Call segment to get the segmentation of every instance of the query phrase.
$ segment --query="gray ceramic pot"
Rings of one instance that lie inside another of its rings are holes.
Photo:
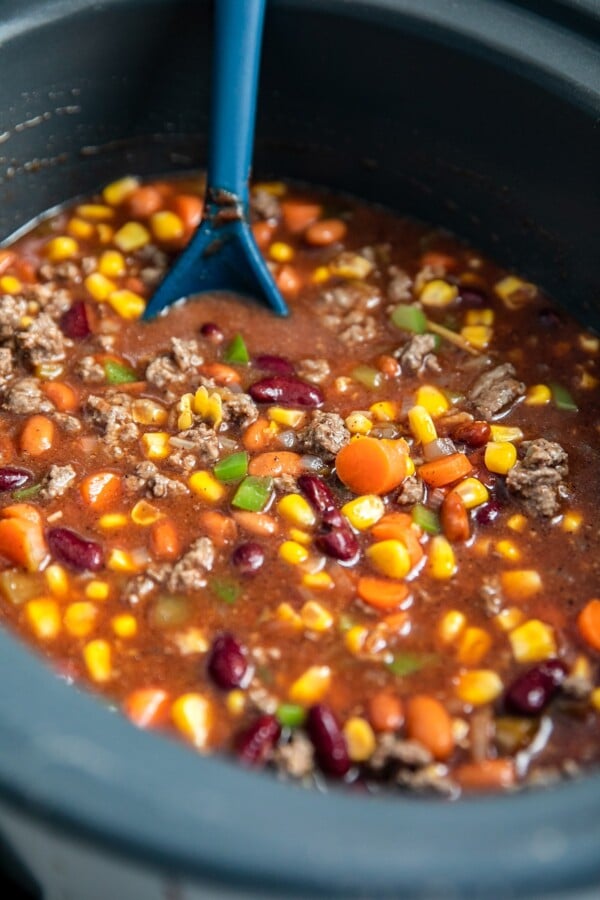
[[[240,770],[220,759],[202,759],[168,740],[137,732],[124,720],[50,675],[44,666],[6,635],[0,635],[0,826],[17,859],[49,898],[268,897],[487,897],[597,896],[600,885],[600,778],[596,775],[538,793],[468,800],[453,805],[430,800],[370,799],[337,790],[323,796]],[[256,167],[261,175],[282,174],[339,188],[447,226],[536,280],[588,322],[599,324],[600,254],[597,247],[600,80],[597,2],[489,2],[482,0],[379,0],[373,2],[274,0],[268,14]],[[191,0],[2,0],[0,11],[0,235],[5,236],[41,210],[94,188],[125,170],[154,175],[203,163],[210,33],[208,6]]]

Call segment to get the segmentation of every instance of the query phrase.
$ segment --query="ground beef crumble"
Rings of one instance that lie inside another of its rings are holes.
[[[175,592],[181,590],[198,590],[206,586],[206,575],[213,567],[215,556],[214,545],[208,537],[199,537],[186,552],[171,568],[166,583],[168,590]]]
[[[22,415],[29,415],[37,413],[50,413],[54,411],[54,405],[42,392],[38,380],[32,377],[18,378],[9,384],[4,398],[2,402],[2,407],[10,412]]]
[[[505,363],[479,376],[468,392],[468,398],[474,407],[477,413],[485,419],[490,419],[496,414],[508,408],[511,404],[525,393],[525,385],[514,377],[516,373],[514,366],[510,363]]]
[[[423,374],[427,371],[432,372],[440,372],[441,368],[435,352],[436,340],[433,334],[414,335],[406,344],[394,351],[394,355],[398,360],[404,373],[415,374]]]
[[[74,468],[70,465],[62,466],[52,465],[49,470],[44,479],[38,497],[44,500],[52,500],[64,495],[76,478],[76,473]]]
[[[535,516],[551,517],[558,512],[561,493],[564,487],[564,480],[568,473],[568,457],[566,451],[557,443],[540,438],[532,441],[523,442],[520,449],[522,457],[508,473],[506,483],[509,491],[522,501],[528,513]]]
[[[318,410],[311,412],[311,421],[298,432],[298,440],[305,453],[316,455],[327,461],[332,460],[342,447],[350,441],[350,434],[341,416],[336,413],[329,413]]]
[[[156,465],[149,460],[136,465],[133,474],[125,476],[125,484],[127,489],[135,492],[142,491],[149,497],[162,498],[176,494],[189,492],[187,486],[180,481],[168,477],[161,473]]]

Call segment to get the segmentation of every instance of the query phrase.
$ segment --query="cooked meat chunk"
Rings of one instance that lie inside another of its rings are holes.
[[[218,435],[208,424],[201,422],[191,428],[178,433],[170,442],[179,451],[192,454],[204,464],[214,464],[220,455],[220,447]],[[169,463],[173,464],[173,457],[169,456]]]
[[[402,506],[410,506],[422,502],[425,493],[424,484],[415,474],[406,478],[402,484],[399,492],[396,497],[396,503]]]
[[[344,421],[338,413],[327,413],[320,410],[314,410],[311,414],[311,421],[298,434],[298,439],[306,453],[313,454],[327,460],[333,459],[340,449],[350,441],[350,433],[346,427]]]
[[[203,358],[198,351],[198,343],[194,340],[183,340],[176,338],[171,338],[171,353],[160,355],[147,366],[145,376],[148,381],[158,387],[163,388],[183,383],[188,379],[190,370],[195,368],[202,364]]]
[[[258,418],[258,408],[252,399],[248,394],[242,393],[236,394],[232,393],[223,399],[222,408],[223,421],[230,425],[233,425],[237,427],[246,428]]]
[[[279,220],[281,217],[281,207],[278,199],[271,193],[263,189],[258,188],[253,190],[251,194],[250,201],[251,211],[256,218],[263,220]]]
[[[490,419],[496,414],[506,409],[517,399],[525,393],[525,385],[514,377],[516,373],[514,366],[510,363],[505,363],[481,375],[472,386],[468,394],[468,398],[473,405],[477,413],[485,419]]]
[[[40,276],[47,282],[54,281],[62,281],[76,283],[81,282],[81,274],[79,265],[72,261],[67,260],[56,263],[45,262],[40,266],[38,271]]]
[[[412,280],[408,274],[403,270],[395,266],[390,266],[389,271],[390,279],[387,290],[388,299],[393,303],[406,302],[412,298]]]
[[[126,488],[133,491],[144,491],[147,496],[161,498],[181,493],[188,493],[188,488],[181,482],[163,475],[154,463],[148,461],[137,464],[133,474],[125,477]]]
[[[320,295],[319,300],[322,305],[322,310],[319,314],[324,326],[336,333],[340,341],[349,345],[354,345],[374,339],[377,333],[376,319],[368,312],[380,304],[381,296],[378,288],[372,285],[357,281],[337,286],[323,291]]]
[[[449,777],[447,768],[440,764],[432,764],[416,771],[412,771],[404,769],[399,771],[396,780],[398,784],[413,791],[438,793],[446,797],[452,797],[459,794],[459,786]]]
[[[528,513],[535,516],[552,517],[558,512],[561,493],[568,470],[568,456],[560,444],[542,438],[532,441],[524,442],[520,449],[524,455],[508,473],[506,483],[509,491],[522,500]]]
[[[40,313],[26,330],[16,331],[15,340],[18,348],[32,366],[36,366],[40,364],[63,361],[65,357],[65,339],[63,333],[54,322],[50,316],[45,313]]]
[[[495,616],[500,612],[504,604],[504,600],[500,580],[497,575],[485,575],[482,579],[479,594],[484,610],[488,616]]]
[[[45,284],[40,284],[26,285],[24,288],[24,293],[26,300],[36,303],[49,316],[56,322],[72,305],[73,299],[71,292],[64,288],[60,288],[53,282]]]
[[[316,384],[321,384],[327,379],[330,374],[330,366],[326,359],[304,359],[299,362],[296,368],[298,376],[303,379]]]
[[[376,770],[383,769],[390,764],[398,764],[412,768],[419,768],[429,765],[433,760],[431,752],[418,741],[399,738],[392,733],[384,733],[379,737],[377,746],[369,762],[371,767]]]
[[[436,341],[433,334],[414,335],[406,344],[396,350],[394,355],[400,363],[403,372],[413,374],[422,374],[427,371],[440,372],[441,368],[435,352]]]
[[[273,761],[278,771],[293,778],[303,778],[310,774],[314,771],[315,766],[313,746],[308,738],[300,731],[295,731],[288,743],[278,746],[274,751]]]
[[[84,415],[93,425],[99,429],[106,439],[106,442],[117,456],[123,456],[121,444],[135,441],[140,433],[132,415],[132,400],[129,395],[118,392],[107,392],[104,396],[90,395],[83,406]]]
[[[198,342],[194,339],[185,340],[174,337],[171,340],[173,358],[180,370],[184,372],[197,367],[203,363],[203,358],[199,351]]]
[[[212,541],[207,537],[201,537],[195,541],[181,558],[173,566],[167,582],[168,589],[174,592],[182,590],[199,590],[206,585],[206,573],[212,569],[214,563],[215,553]]]
[[[4,295],[0,297],[0,340],[4,343],[8,342],[12,343],[16,332],[20,327],[21,321],[27,312],[27,302],[22,296]]]
[[[0,347],[0,386],[5,386],[6,384],[14,374],[14,363],[12,351],[9,347]]]
[[[89,355],[81,358],[76,366],[76,373],[85,383],[102,383],[106,381],[106,374],[102,365],[96,361],[94,356]]]
[[[34,378],[20,378],[9,385],[2,404],[3,408],[11,412],[22,415],[29,415],[37,413],[48,413],[54,410],[54,405],[42,392],[38,381]]]
[[[38,495],[39,499],[52,500],[62,496],[68,489],[76,478],[76,473],[74,469],[71,465],[62,466],[52,465],[50,468],[43,481],[41,490]]]

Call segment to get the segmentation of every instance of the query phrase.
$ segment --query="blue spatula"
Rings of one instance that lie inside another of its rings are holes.
[[[251,296],[280,315],[287,315],[288,311],[252,235],[248,219],[248,182],[251,166],[262,33],[266,0],[216,0],[210,131],[207,182],[203,219],[187,247],[178,258],[148,303],[144,318],[151,318],[178,300],[210,291],[227,291]]]

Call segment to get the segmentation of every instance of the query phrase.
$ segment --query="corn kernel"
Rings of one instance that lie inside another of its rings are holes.
[[[268,409],[268,417],[276,424],[291,428],[297,428],[304,424],[306,418],[306,414],[300,410],[277,407],[272,407]]]
[[[458,295],[458,287],[447,282],[441,279],[435,279],[426,283],[421,292],[419,298],[422,304],[427,307],[438,308],[444,308],[454,302]]]
[[[411,566],[410,557],[406,547],[400,540],[391,539],[373,543],[367,550],[366,554],[374,567],[381,573],[391,578],[402,579],[410,572]]]
[[[542,589],[542,580],[538,571],[533,569],[516,569],[501,573],[500,577],[502,589],[504,594],[509,600],[518,601],[526,600],[532,597]]]
[[[493,326],[495,317],[494,310],[490,308],[486,308],[482,309],[471,309],[466,311],[465,318],[465,325],[470,326],[484,325],[485,326]]]
[[[72,217],[67,224],[67,233],[74,238],[79,239],[88,240],[92,238],[95,232],[95,227],[89,222],[77,217]]]
[[[118,249],[124,253],[130,253],[140,249],[150,242],[151,236],[149,231],[139,222],[130,221],[124,224],[114,235],[113,240]]]
[[[480,350],[486,349],[489,345],[493,336],[493,329],[485,325],[466,325],[460,331],[461,337],[473,347]]]
[[[169,442],[170,435],[166,432],[149,432],[142,435],[141,441],[144,454],[147,459],[154,460],[164,459],[169,456],[171,450]]]
[[[16,295],[22,290],[22,284],[20,280],[14,276],[10,275],[6,275],[0,278],[0,290],[3,294]]]
[[[153,235],[157,240],[167,242],[180,239],[183,235],[185,231],[185,227],[181,218],[173,212],[168,210],[162,210],[153,214],[150,219],[150,225]]]
[[[391,401],[378,401],[370,406],[369,411],[377,422],[390,422],[394,421],[398,413],[397,405]]]
[[[204,749],[207,744],[212,723],[212,709],[208,700],[199,693],[190,692],[182,695],[175,700],[171,709],[171,717],[177,729],[198,749]]]
[[[522,610],[517,607],[507,607],[499,612],[494,618],[494,622],[502,631],[509,632],[521,624],[524,618]]]
[[[71,258],[76,255],[79,250],[79,246],[77,242],[74,238],[67,236],[60,236],[49,240],[45,247],[45,253],[51,262],[60,262]]]
[[[564,514],[561,524],[562,530],[568,533],[574,533],[578,531],[582,525],[583,519],[582,515],[578,512],[572,511]]]
[[[424,445],[429,443],[437,439],[437,430],[429,412],[422,405],[414,405],[408,412],[408,421],[410,429],[416,441]]]
[[[270,245],[268,252],[271,259],[276,262],[281,263],[286,263],[291,261],[294,257],[294,250],[289,244],[282,242],[275,242]]]
[[[209,649],[209,643],[203,630],[195,626],[191,626],[183,631],[177,633],[173,636],[173,640],[182,655],[203,654]]]
[[[330,629],[333,624],[333,617],[327,609],[317,602],[310,600],[303,605],[300,611],[300,615],[304,626],[309,629],[318,632],[324,632]]]
[[[331,273],[328,266],[323,266],[316,267],[312,274],[311,279],[313,283],[318,284],[323,283],[329,279]]]
[[[406,477],[409,477],[415,474],[416,468],[413,459],[409,456],[407,456],[406,461]]]
[[[130,320],[140,318],[146,308],[146,303],[143,297],[136,293],[126,289],[113,291],[107,298],[108,302],[115,312],[122,318]]]
[[[79,601],[70,604],[66,609],[64,616],[64,624],[67,631],[74,637],[85,637],[93,630],[97,615],[97,609],[93,603],[86,601]]]
[[[365,415],[359,412],[353,412],[345,420],[345,425],[351,434],[367,435],[372,430],[373,424],[371,420]]]
[[[112,206],[119,206],[139,185],[139,179],[132,176],[126,176],[111,183],[104,188],[103,192],[103,200]]]
[[[524,404],[530,406],[538,406],[550,403],[552,396],[551,390],[548,385],[542,384],[537,384],[529,387],[525,397]]]
[[[463,702],[473,706],[483,705],[494,701],[503,692],[503,684],[498,674],[492,670],[481,669],[462,673],[458,676],[456,687],[456,694]]]
[[[206,501],[212,503],[218,503],[223,499],[227,491],[226,487],[219,481],[208,471],[201,470],[193,473],[190,477],[188,482],[192,491]]]
[[[112,676],[113,672],[112,667],[112,651],[109,643],[102,639],[95,639],[85,645],[83,649],[83,656],[86,667],[91,678],[95,681],[100,683],[108,681]]]
[[[514,656],[517,661],[523,663],[529,663],[540,662],[556,655],[557,647],[553,629],[545,623],[537,619],[530,619],[508,634]]]
[[[365,626],[359,625],[355,625],[346,632],[344,636],[344,642],[347,649],[354,655],[359,655],[363,648],[368,634],[368,630]]]
[[[92,580],[85,586],[85,595],[91,600],[104,601],[108,598],[110,590],[109,583],[98,580]]]
[[[205,386],[200,386],[196,391],[192,399],[192,404],[194,412],[199,415],[205,420],[212,422],[215,428],[219,426],[222,420],[222,398],[216,391],[210,394]],[[271,425],[276,429],[276,424],[272,422]]]
[[[105,250],[102,254],[99,260],[98,267],[99,272],[108,278],[117,278],[123,276],[126,272],[126,265],[124,257],[119,251],[113,250]]]
[[[526,529],[527,525],[527,519],[524,515],[519,513],[515,513],[507,520],[507,526],[512,530],[521,533]]]
[[[148,526],[152,524],[162,517],[162,512],[156,507],[151,504],[146,500],[142,499],[131,509],[131,519],[135,524],[143,526]]]
[[[140,564],[136,561],[131,553],[119,548],[113,548],[109,554],[107,562],[107,567],[113,571],[125,573],[137,573],[140,569]]]
[[[112,241],[114,234],[114,229],[109,225],[105,223],[99,223],[97,226],[98,237],[101,244],[105,245],[110,243]]]
[[[600,712],[600,687],[594,689],[591,693],[591,697],[590,697],[592,705],[596,711]]]
[[[312,666],[305,671],[301,676],[292,683],[288,693],[289,699],[293,702],[306,706],[310,706],[320,701],[325,695],[329,688],[331,680],[331,669],[327,666]]]
[[[84,286],[92,297],[99,301],[105,301],[110,295],[116,291],[117,285],[112,281],[99,272],[94,272],[86,277],[84,281]]]
[[[445,644],[450,644],[457,640],[465,628],[467,620],[464,614],[458,610],[451,610],[446,612],[438,624],[437,633],[440,640]]]
[[[594,376],[586,370],[580,373],[579,382],[579,388],[587,390],[592,390],[597,387],[600,382],[599,379]]]
[[[484,461],[488,470],[495,473],[505,475],[512,469],[516,462],[517,458],[517,451],[515,445],[510,442],[499,442],[491,441],[486,444],[484,455]]]
[[[471,547],[472,552],[476,555],[480,557],[486,557],[489,555],[491,546],[491,538],[477,538],[473,543]]]
[[[570,669],[569,675],[574,678],[580,678],[587,681],[591,680],[593,677],[592,668],[589,659],[583,655],[578,655]]]
[[[126,515],[122,513],[109,513],[101,516],[98,521],[99,525],[102,529],[109,530],[121,528],[128,525],[128,519]]]
[[[115,634],[119,637],[124,639],[132,637],[136,635],[138,627],[137,619],[132,614],[121,614],[111,618],[111,625]]]
[[[334,581],[330,574],[324,571],[321,571],[313,573],[307,573],[302,576],[302,584],[306,587],[313,590],[331,590],[334,586]]]
[[[489,493],[487,487],[477,479],[473,477],[467,477],[452,489],[460,496],[466,509],[471,509],[487,502],[489,498]]]
[[[524,436],[522,431],[519,427],[491,424],[490,427],[493,441],[498,442],[503,442],[508,441],[513,442],[522,440]]]
[[[519,561],[521,558],[521,552],[510,540],[504,539],[495,543],[495,552],[502,557],[507,560],[515,562]]]
[[[76,210],[77,215],[84,219],[95,221],[104,221],[111,220],[114,216],[114,210],[108,206],[101,204],[82,204],[77,207]]]
[[[55,600],[47,598],[41,598],[28,601],[25,607],[25,611],[28,622],[38,639],[47,640],[55,638],[60,631],[61,625],[59,607]]]
[[[376,746],[376,740],[375,735],[371,726],[367,720],[361,717],[356,716],[348,719],[343,728],[343,733],[345,737],[350,760],[357,763],[367,761],[374,753]]]
[[[451,578],[455,574],[457,567],[454,552],[452,547],[445,537],[441,535],[436,535],[431,539],[430,546],[428,564],[428,569],[432,577],[438,580],[446,580]]]
[[[532,284],[514,276],[507,276],[495,284],[494,289],[496,293],[503,301],[509,309],[517,309],[524,305],[531,300],[537,295],[537,290],[536,286]]]
[[[316,522],[316,516],[314,510],[308,502],[302,495],[294,493],[295,494],[288,494],[281,498],[277,504],[277,510],[286,520],[301,528],[312,527]]]
[[[51,564],[46,569],[44,574],[48,588],[53,595],[57,597],[66,597],[69,592],[69,580],[68,575],[64,567],[58,564]]]
[[[275,612],[276,617],[279,621],[292,626],[297,629],[303,629],[303,623],[301,617],[293,608],[290,604],[286,602],[280,603]]]
[[[273,181],[269,182],[262,182],[254,184],[253,189],[254,192],[263,191],[271,195],[272,196],[280,198],[286,195],[287,191],[287,187],[285,183],[280,181]]]
[[[168,413],[166,409],[159,404],[152,400],[146,399],[138,399],[133,402],[131,407],[133,420],[138,424],[147,425],[164,425],[168,419]]]
[[[448,411],[450,405],[447,399],[443,393],[432,385],[423,385],[417,389],[416,400],[416,405],[422,407],[433,417],[437,417]]]
[[[296,542],[302,545],[307,547],[311,545],[313,539],[313,535],[309,532],[308,532],[296,527],[292,527],[289,531],[289,536],[291,540]]]
[[[358,496],[344,505],[341,510],[353,527],[360,531],[366,530],[370,528],[378,522],[385,512],[385,505],[381,498],[376,495],[371,494]]]
[[[463,665],[468,666],[475,666],[481,662],[488,652],[492,644],[492,640],[488,632],[481,628],[477,627],[468,627],[464,632],[460,641],[457,654],[458,661]]]
[[[370,274],[373,269],[373,263],[360,254],[349,252],[344,252],[329,263],[329,270],[332,275],[349,280],[363,280]]]
[[[227,695],[226,700],[226,706],[229,714],[235,717],[241,716],[244,711],[246,704],[246,697],[243,691],[238,689],[229,691]]]
[[[289,540],[282,543],[279,548],[279,557],[290,565],[298,565],[306,561],[309,556],[307,549],[296,541]]]
[[[591,354],[596,354],[600,349],[600,340],[597,336],[587,333],[581,333],[579,336],[579,344],[584,351]]]

